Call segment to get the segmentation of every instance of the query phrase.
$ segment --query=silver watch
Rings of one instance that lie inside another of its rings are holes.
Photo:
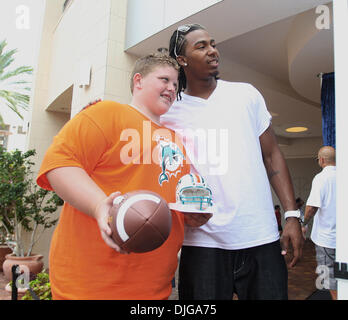
[[[298,219],[300,219],[301,215],[300,210],[288,210],[290,211],[286,211],[284,214],[284,216],[285,220],[290,217],[294,217]]]

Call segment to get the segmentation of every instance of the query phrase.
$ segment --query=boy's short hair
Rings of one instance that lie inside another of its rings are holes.
[[[133,93],[134,86],[133,79],[134,75],[138,73],[142,75],[144,77],[155,69],[156,67],[161,66],[168,66],[172,67],[176,70],[179,71],[179,65],[176,60],[169,56],[168,54],[160,52],[156,52],[145,56],[140,58],[136,61],[131,75],[130,84],[131,92]]]

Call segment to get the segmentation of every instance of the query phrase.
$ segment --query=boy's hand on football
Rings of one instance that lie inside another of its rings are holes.
[[[123,250],[116,244],[111,235],[112,233],[111,229],[109,225],[109,218],[110,220],[109,212],[113,204],[113,200],[121,194],[120,192],[114,192],[107,197],[98,204],[95,210],[94,216],[97,221],[100,230],[101,236],[105,243],[111,248],[117,251],[117,252],[125,254],[127,252]]]

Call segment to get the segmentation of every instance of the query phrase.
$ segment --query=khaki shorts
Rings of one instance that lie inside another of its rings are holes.
[[[317,270],[316,272],[320,275],[316,281],[321,280],[322,288],[317,289],[322,289],[337,290],[337,281],[334,277],[335,250],[336,249],[322,247],[317,245],[315,245],[316,250]],[[318,288],[318,282],[317,285]]]

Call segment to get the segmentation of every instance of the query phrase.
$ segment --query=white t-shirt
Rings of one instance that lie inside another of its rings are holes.
[[[182,93],[182,100],[176,101],[168,112],[161,117],[161,123],[181,134],[187,153],[194,167],[193,171],[198,171],[207,181],[212,191],[214,202],[218,210],[206,224],[198,228],[186,227],[184,245],[210,247],[226,249],[240,249],[252,247],[272,242],[279,239],[279,235],[276,218],[274,213],[270,186],[263,161],[259,137],[270,125],[271,116],[267,110],[263,97],[252,85],[244,83],[235,83],[218,80],[217,87],[208,99],[191,96]]]
[[[328,248],[336,248],[336,166],[326,166],[320,173],[315,176],[312,182],[312,188],[307,203],[308,206],[318,207],[318,211],[315,213],[311,235],[311,238],[314,243],[320,246]]]

